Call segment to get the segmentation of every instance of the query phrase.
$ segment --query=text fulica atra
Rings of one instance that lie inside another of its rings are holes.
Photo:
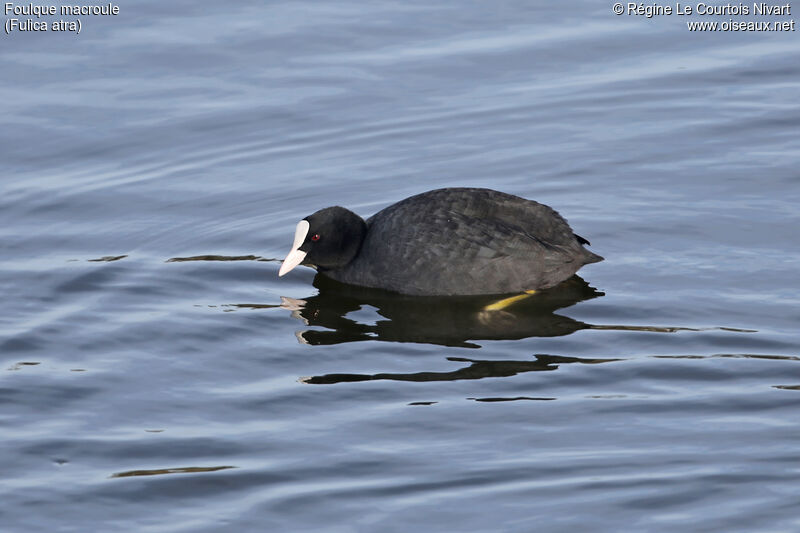
[[[516,196],[488,189],[472,188],[445,188],[418,194],[387,207],[366,220],[344,208],[336,206],[319,210],[298,223],[291,251],[284,260],[279,272],[280,277],[300,264],[316,267],[320,273],[340,282],[415,295],[453,295],[504,294],[551,287],[570,277],[585,264],[597,262],[604,259],[584,248],[588,241],[574,234],[565,219],[548,206]]]

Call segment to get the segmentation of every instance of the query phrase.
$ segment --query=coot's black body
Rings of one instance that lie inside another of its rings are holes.
[[[589,242],[574,234],[565,220],[553,208],[520,197],[487,189],[469,188],[446,188],[415,195],[383,209],[364,222],[359,216],[341,207],[325,208],[304,219],[298,226],[294,246],[280,271],[281,276],[298,264],[316,266],[319,272],[340,282],[416,295],[504,294],[551,287],[568,278],[585,264],[601,261],[601,257],[583,248]]]

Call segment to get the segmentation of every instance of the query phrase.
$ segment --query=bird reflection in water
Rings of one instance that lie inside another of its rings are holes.
[[[527,372],[556,370],[560,364],[574,363],[589,364],[597,364],[618,361],[622,359],[608,358],[603,359],[567,357],[542,354],[537,354],[532,361],[508,360],[480,360],[456,357],[447,357],[448,362],[467,363],[465,367],[449,372],[384,373],[370,374],[349,374],[339,373],[299,378],[302,382],[310,384],[333,384],[337,383],[382,380],[417,382],[450,381],[459,380],[472,380],[490,377],[508,377]],[[535,398],[543,400],[551,398]]]
[[[299,341],[313,345],[327,345],[366,340],[425,343],[458,347],[480,347],[470,341],[483,340],[519,339],[536,336],[543,337],[563,336],[590,327],[585,323],[554,313],[559,309],[602,295],[576,275],[556,287],[539,291],[504,308],[487,310],[499,298],[495,296],[465,296],[449,297],[409,296],[342,284],[317,274],[313,285],[320,290],[317,295],[300,300],[283,297],[281,306],[309,326],[327,328],[323,330],[310,329],[296,333]],[[367,306],[375,309],[380,318],[368,324],[350,316]]]
[[[282,297],[282,304],[236,304],[236,308],[283,308],[309,327],[326,329],[308,329],[295,333],[300,342],[312,345],[328,345],[367,340],[422,343],[457,347],[480,348],[472,341],[487,340],[513,340],[531,337],[552,337],[563,336],[585,329],[671,333],[682,331],[722,330],[736,332],[754,331],[722,327],[697,329],[688,327],[588,324],[556,313],[556,311],[604,295],[576,275],[556,286],[525,296],[452,296],[448,297],[410,296],[338,283],[318,274],[313,281],[319,294],[302,299]],[[301,378],[302,383],[327,384],[381,380],[425,382],[480,379],[488,377],[507,377],[527,372],[557,370],[561,364],[599,364],[623,360],[619,358],[584,358],[537,354],[530,360],[487,360],[448,356],[447,361],[466,365],[448,372],[382,373],[372,374],[337,373]],[[363,312],[371,307],[379,319],[364,320]],[[476,401],[507,401],[507,398],[475,398]],[[552,398],[525,397],[517,399],[548,400]]]

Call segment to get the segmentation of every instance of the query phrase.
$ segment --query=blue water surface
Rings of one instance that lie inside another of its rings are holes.
[[[610,2],[235,2],[142,1],[121,4],[119,16],[83,16],[81,33],[29,32],[0,35],[0,162],[0,430],[0,523],[7,532],[372,531],[797,531],[800,527],[800,363],[798,279],[800,210],[800,43],[797,32],[689,32],[686,20],[792,20],[792,16],[616,16]],[[416,301],[327,287],[307,268],[276,276],[298,220],[324,206],[342,204],[365,216],[412,194],[445,186],[489,187],[537,200],[557,209],[606,261],[583,268],[573,286],[486,315],[477,301]]]

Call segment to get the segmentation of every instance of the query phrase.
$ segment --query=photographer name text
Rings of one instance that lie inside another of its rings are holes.
[[[642,16],[649,18],[656,16],[683,15],[750,16],[782,16],[791,15],[791,3],[779,4],[760,3],[746,4],[742,3],[712,4],[705,3],[687,4],[678,2],[674,4],[644,3],[629,2],[625,3],[614,3],[613,10],[618,15]]]

